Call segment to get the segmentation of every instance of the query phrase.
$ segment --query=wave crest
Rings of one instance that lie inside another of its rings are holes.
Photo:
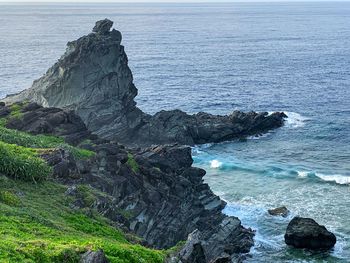
[[[304,127],[306,122],[310,120],[310,118],[305,117],[298,113],[294,112],[285,112],[285,113],[288,117],[285,122],[287,127],[294,128],[299,128]]]

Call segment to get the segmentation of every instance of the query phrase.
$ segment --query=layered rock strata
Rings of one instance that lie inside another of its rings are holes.
[[[281,113],[257,113],[253,112],[245,113],[236,111],[226,116],[222,116],[205,113],[190,115],[179,110],[167,111],[162,111],[152,116],[141,111],[136,105],[134,99],[138,92],[133,82],[133,76],[128,64],[128,58],[121,43],[122,37],[120,32],[115,29],[111,30],[113,22],[106,19],[97,22],[91,33],[67,44],[67,50],[59,60],[48,70],[44,76],[34,82],[31,88],[16,95],[8,96],[4,101],[10,103],[27,100],[37,103],[46,107],[54,107],[74,110],[81,118],[89,130],[103,138],[115,140],[128,145],[139,146],[149,146],[153,144],[162,144],[177,143],[189,145],[222,141],[235,139],[257,134],[282,126],[285,115]]]
[[[245,229],[238,218],[226,216],[221,212],[225,205],[223,201],[211,191],[208,185],[203,182],[204,170],[192,166],[193,161],[190,147],[178,145],[164,145],[138,150],[131,150],[118,143],[99,138],[88,131],[79,117],[72,112],[55,108],[44,108],[34,103],[21,105],[20,117],[11,119],[7,122],[6,127],[36,134],[42,133],[61,136],[69,143],[74,137],[75,145],[95,152],[97,154],[88,160],[75,158],[65,149],[54,149],[45,152],[42,156],[53,168],[53,179],[69,186],[66,194],[75,197],[71,206],[79,208],[88,208],[95,209],[101,214],[112,221],[126,232],[130,231],[144,239],[144,245],[162,249],[174,246],[180,241],[186,241],[189,234],[196,233],[197,239],[193,245],[203,253],[201,258],[208,262],[227,255],[235,261],[241,253],[248,253],[253,243],[253,230]],[[93,203],[88,203],[80,196],[77,185],[86,184],[102,193]],[[176,255],[177,261],[188,262],[193,255],[191,248],[189,252]],[[0,110],[5,118],[11,116],[11,107],[0,106]],[[193,244],[189,242],[186,246],[187,250]]]

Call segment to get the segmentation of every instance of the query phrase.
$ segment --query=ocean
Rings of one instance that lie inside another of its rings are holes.
[[[31,87],[32,81],[40,77],[64,52],[66,43],[90,32],[96,20],[107,18],[115,21],[115,28],[122,32],[124,45],[139,93],[136,99],[140,109],[153,114],[159,110],[178,108],[191,113],[206,111],[215,114],[225,114],[237,109],[247,111],[284,111],[289,117],[284,127],[258,137],[251,137],[245,140],[197,146],[193,148],[194,164],[207,170],[205,180],[219,196],[228,202],[225,213],[240,217],[244,226],[256,229],[255,244],[246,262],[350,262],[350,19],[350,2],[289,3],[174,4],[48,4],[44,5],[0,4],[0,97]],[[328,252],[313,252],[286,247],[283,237],[287,224],[296,215],[313,218],[337,235],[337,243],[334,249]],[[267,209],[286,205],[291,212],[288,218],[268,216]]]

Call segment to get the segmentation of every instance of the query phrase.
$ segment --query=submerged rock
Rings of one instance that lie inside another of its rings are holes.
[[[44,76],[34,82],[31,88],[16,95],[10,96],[5,99],[9,103],[26,100],[35,102],[46,107],[55,107],[73,110],[80,116],[90,131],[103,138],[115,140],[128,145],[147,146],[154,144],[162,144],[177,143],[189,145],[223,141],[245,137],[251,135],[260,134],[269,130],[282,126],[285,115],[281,113],[268,114],[251,112],[247,113],[236,111],[229,115],[223,116],[201,113],[190,115],[178,110],[162,111],[152,116],[142,112],[136,105],[134,99],[137,94],[137,90],[133,82],[132,72],[128,66],[128,58],[121,43],[122,37],[120,32],[115,29],[111,30],[113,22],[107,19],[97,22],[91,33],[67,44],[67,50],[55,65],[50,68]]]
[[[336,241],[336,236],[325,228],[324,226],[320,225],[312,219],[310,218],[294,217],[288,225],[285,235],[285,241],[287,245],[293,246],[297,248],[320,249],[330,249],[335,245]]]
[[[287,217],[289,215],[289,211],[285,206],[281,206],[283,207],[279,207],[274,209],[269,209],[268,212],[270,215],[277,216]]]

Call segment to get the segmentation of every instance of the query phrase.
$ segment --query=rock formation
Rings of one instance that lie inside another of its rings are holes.
[[[43,77],[35,81],[30,89],[3,99],[7,103],[22,102],[21,117],[7,122],[8,127],[36,134],[45,133],[64,137],[66,141],[95,152],[96,156],[89,161],[77,160],[64,149],[57,149],[42,155],[53,168],[54,179],[72,186],[67,194],[77,198],[73,206],[79,207],[92,206],[105,216],[127,231],[131,231],[144,239],[146,244],[156,248],[168,248],[184,240],[191,234],[183,249],[176,257],[177,262],[238,262],[241,253],[248,253],[253,243],[253,231],[242,226],[239,218],[226,216],[221,212],[226,203],[212,193],[208,185],[203,182],[204,170],[192,166],[191,148],[182,146],[229,140],[262,133],[281,126],[286,116],[282,113],[245,113],[236,111],[226,117],[204,113],[189,115],[179,110],[162,111],[152,116],[144,113],[137,107],[134,99],[137,93],[132,74],[128,66],[128,60],[121,42],[122,37],[119,31],[111,29],[113,22],[107,19],[97,22],[91,33],[67,44],[67,50],[57,63],[50,68]],[[77,196],[75,184],[85,183],[104,193],[94,204],[87,204]],[[0,102],[0,116],[11,115],[11,108]],[[133,150],[125,148],[121,143],[131,146],[143,146]]]
[[[204,262],[210,262],[218,258],[229,257],[234,260],[242,253],[248,253],[253,243],[253,231],[244,228],[238,218],[226,216],[221,212],[226,203],[212,193],[208,185],[203,182],[204,170],[199,168],[192,167],[191,149],[185,146],[177,145],[164,145],[136,150],[130,150],[119,144],[91,135],[79,117],[73,112],[56,108],[44,108],[34,103],[22,104],[19,118],[10,118],[5,126],[35,134],[43,133],[62,136],[67,142],[74,138],[74,143],[80,147],[94,151],[97,155],[88,160],[74,158],[65,148],[46,151],[41,155],[53,169],[53,176],[55,180],[70,186],[66,194],[70,196],[75,200],[70,206],[80,208],[93,208],[127,232],[129,231],[144,239],[145,244],[157,248],[169,248],[176,245],[180,241],[187,240],[188,235],[193,233],[185,247],[189,249],[189,253],[180,253],[177,259],[186,262],[194,262],[190,260],[195,258]],[[75,185],[86,184],[103,193],[92,203],[88,203],[81,198]],[[0,104],[0,111],[7,117],[11,116],[12,108]],[[98,254],[86,254],[90,258]],[[192,242],[192,236],[196,236],[196,241]]]
[[[335,245],[336,241],[336,236],[332,233],[327,230],[324,226],[320,225],[311,218],[294,217],[288,225],[285,235],[285,241],[287,245],[293,246],[297,248],[320,249],[330,249]]]
[[[269,209],[268,212],[270,215],[277,216],[287,217],[289,214],[290,213],[288,209],[284,206],[281,207],[280,207],[273,209]]]
[[[74,110],[82,119],[90,131],[103,138],[116,140],[124,144],[142,146],[149,146],[153,144],[162,144],[177,143],[189,145],[229,140],[261,133],[282,126],[285,115],[281,113],[268,114],[251,112],[245,113],[237,111],[227,116],[220,116],[203,113],[189,115],[179,110],[167,111],[162,111],[152,116],[144,113],[137,107],[134,99],[138,92],[133,82],[133,77],[128,64],[128,59],[121,42],[122,37],[120,32],[114,29],[110,31],[113,22],[106,19],[97,22],[91,33],[67,44],[67,50],[57,63],[50,68],[43,77],[35,81],[30,89],[24,91],[19,94],[10,96],[4,100],[8,103],[27,100],[37,103],[46,107],[54,107]]]

